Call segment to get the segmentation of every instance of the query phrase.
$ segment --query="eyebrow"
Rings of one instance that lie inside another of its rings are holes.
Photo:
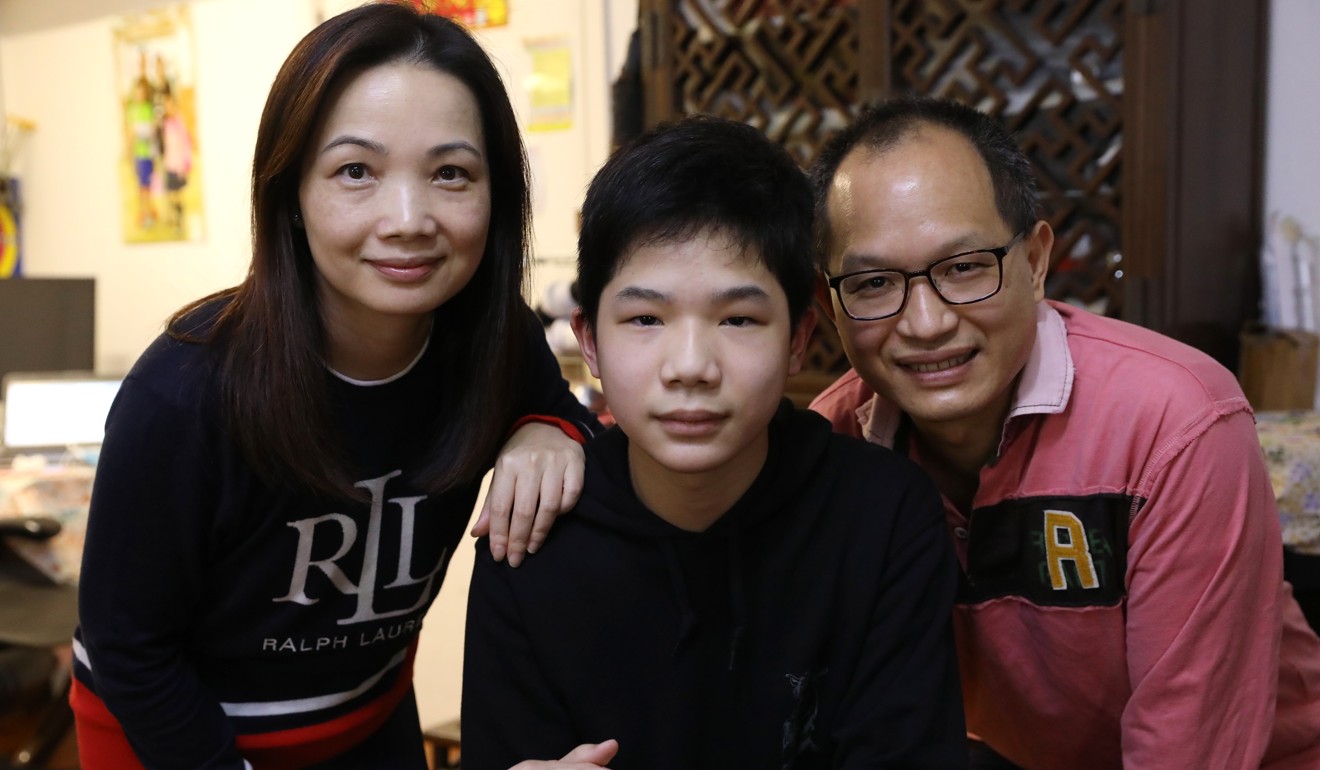
[[[711,293],[710,297],[713,302],[722,303],[749,300],[760,302],[769,301],[771,296],[759,286],[749,284],[745,285],[732,287]],[[655,301],[669,304],[673,303],[673,296],[667,293],[652,289],[635,286],[627,286],[616,293],[615,298],[619,300],[636,300]]]
[[[864,253],[845,254],[841,261],[839,274],[871,269],[880,269],[903,270],[894,264],[894,260]],[[977,235],[970,234],[950,240],[942,244],[939,251],[943,255],[934,258],[932,262],[969,251],[990,249],[996,247],[980,245],[984,239]]]
[[[770,300],[770,295],[761,287],[754,285],[743,285],[716,292],[711,296],[718,301],[729,302],[748,300],[762,302]]]
[[[321,150],[322,154],[340,146],[348,145],[361,147],[378,154],[387,155],[389,150],[382,144],[376,141],[350,135],[341,135],[332,140]],[[480,151],[469,142],[462,140],[457,140],[436,145],[425,151],[428,157],[438,157],[454,151],[467,151],[479,159],[483,156]]]

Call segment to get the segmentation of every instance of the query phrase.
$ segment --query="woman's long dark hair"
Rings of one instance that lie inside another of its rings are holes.
[[[339,497],[354,495],[353,480],[332,415],[325,357],[325,335],[316,290],[315,269],[304,232],[294,224],[302,165],[331,91],[344,80],[374,66],[399,61],[427,65],[458,79],[473,93],[480,110],[491,183],[491,220],[483,259],[467,286],[436,311],[431,343],[444,360],[445,381],[434,395],[440,402],[440,416],[429,452],[417,462],[420,484],[434,492],[480,479],[504,439],[511,420],[524,322],[521,298],[530,228],[529,184],[524,148],[504,85],[485,51],[463,28],[448,20],[394,2],[362,6],[325,21],[298,43],[275,78],[261,118],[253,163],[252,194],[253,257],[246,277],[239,286],[211,295],[176,312],[167,328],[178,339],[221,344],[224,352],[219,379],[227,427],[255,469],[269,478]],[[202,332],[189,319],[199,307],[216,300],[225,302],[214,324]]]

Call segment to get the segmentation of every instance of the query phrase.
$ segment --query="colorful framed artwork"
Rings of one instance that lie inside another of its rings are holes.
[[[123,119],[123,152],[119,161],[124,239],[130,243],[201,240],[204,217],[201,190],[202,163],[198,140],[196,109],[196,78],[192,28],[187,6],[179,5],[122,17],[115,29],[116,86]]]
[[[20,277],[22,275],[21,246],[19,227],[21,203],[19,181],[13,177],[0,177],[0,279]]]
[[[452,19],[461,23],[470,28],[478,28],[504,26],[508,24],[508,0],[409,0],[412,5],[426,12]]]

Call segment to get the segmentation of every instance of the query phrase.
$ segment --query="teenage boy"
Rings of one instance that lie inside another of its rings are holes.
[[[1248,404],[1231,373],[1197,350],[1145,329],[1042,299],[1053,232],[1038,215],[1030,163],[1000,124],[968,106],[915,98],[870,109],[826,147],[815,169],[822,264],[830,294],[826,299],[854,369],[813,403],[841,431],[901,450],[930,473],[944,496],[948,526],[965,572],[954,614],[969,728],[1001,755],[1028,770],[1142,768],[1246,770],[1320,767],[1320,642],[1308,628],[1281,574],[1282,547],[1274,500]]]
[[[787,153],[748,125],[710,118],[693,118],[650,132],[608,161],[587,190],[579,243],[580,310],[573,322],[586,362],[601,384],[618,426],[588,444],[585,489],[574,514],[560,519],[542,550],[516,570],[493,561],[480,545],[469,599],[462,713],[464,768],[486,770],[534,759],[523,767],[720,768],[962,767],[967,755],[949,620],[957,573],[934,487],[913,465],[887,450],[834,434],[820,416],[794,409],[782,398],[787,377],[799,369],[815,318],[812,312],[811,197],[808,182]]]

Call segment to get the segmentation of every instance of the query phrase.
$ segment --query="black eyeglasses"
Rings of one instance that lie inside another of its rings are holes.
[[[1002,261],[1028,231],[1021,231],[1003,247],[970,251],[953,255],[932,263],[922,270],[909,272],[889,269],[869,269],[826,278],[827,284],[836,294],[845,313],[852,319],[862,321],[879,320],[899,314],[905,307],[910,291],[910,280],[924,276],[942,301],[950,305],[964,305],[983,301],[997,294],[1002,287]]]

